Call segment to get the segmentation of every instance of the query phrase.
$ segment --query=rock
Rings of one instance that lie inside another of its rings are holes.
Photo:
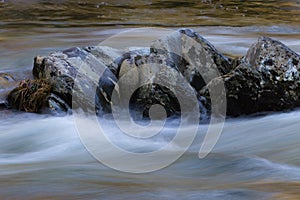
[[[236,116],[266,111],[279,111],[300,106],[300,56],[280,42],[267,37],[260,37],[258,42],[252,45],[246,55],[241,59],[228,59],[199,34],[189,29],[181,29],[152,43],[151,48],[142,48],[126,52],[108,47],[96,46],[98,47],[73,48],[60,52],[56,52],[44,57],[35,57],[33,72],[35,80],[25,80],[9,94],[8,99],[9,104],[16,109],[39,113],[45,107],[56,112],[80,108],[86,111],[96,111],[100,115],[116,109],[130,108],[136,116],[150,117],[152,106],[157,104],[165,108],[167,116],[187,113],[196,107],[198,101],[201,114],[210,112],[212,101],[218,102],[222,101],[221,106],[227,99],[227,115]],[[0,84],[8,82],[12,79],[7,75],[1,75]],[[225,95],[220,85],[224,85],[226,89],[226,100],[221,97]],[[210,92],[211,92],[216,99],[211,99]],[[213,109],[221,110],[221,107],[214,107]]]
[[[260,72],[264,74],[270,81],[289,82],[299,81],[299,76],[300,62],[299,55],[282,43],[273,39],[266,37],[260,37],[257,43],[253,44],[248,51],[247,54],[242,61],[244,63],[250,65],[255,68]]]
[[[177,69],[170,65],[169,59],[164,55],[158,55],[154,53],[150,53],[149,55],[136,55],[132,56],[128,59],[125,59],[121,65],[119,75],[119,90],[120,100],[119,104],[125,107],[130,103],[130,108],[136,112],[135,114],[141,113],[143,117],[149,117],[149,111],[152,106],[157,104],[165,108],[167,116],[178,114],[182,112],[188,112],[188,110],[181,110],[184,108],[190,109],[190,105],[195,105],[192,101],[196,94],[194,90]],[[179,101],[183,99],[187,100],[189,101]]]
[[[71,107],[72,103],[72,95],[74,83],[73,79],[71,77],[64,75],[59,75],[61,76],[53,77],[50,80],[49,78],[49,82],[51,85],[51,94],[54,94],[52,95],[57,96],[63,101],[70,107]]]
[[[190,29],[179,29],[179,30],[165,37],[154,42],[151,48],[151,52],[166,55],[169,59],[177,68],[183,75],[190,84],[194,87],[196,91],[200,91],[209,81],[221,75],[227,74],[232,68],[232,64],[230,60],[221,53],[209,42],[197,33]]]
[[[116,77],[113,72],[109,69],[106,69],[101,77],[100,77],[98,85],[96,92],[96,111],[98,115],[101,115],[107,113],[111,113],[111,97],[114,89],[117,88],[118,88],[117,81],[118,81]]]
[[[254,110],[259,111],[255,108],[258,96],[258,92],[262,89],[260,87],[261,75],[257,71],[249,66],[245,65],[240,65],[235,69],[231,72],[225,75],[216,78],[209,82],[210,83],[200,91],[200,95],[206,97],[205,105],[208,110],[211,110],[211,100],[209,91],[218,92],[218,86],[222,81],[225,87],[227,100],[227,115],[234,116],[238,116],[242,114],[249,114],[255,112]],[[214,101],[219,102],[223,100],[218,98]],[[219,97],[216,94],[215,97]]]
[[[129,53],[126,53],[122,50],[114,49],[110,47],[102,46],[95,46],[93,47],[88,47],[84,48],[84,50],[93,55],[98,59],[102,61],[110,70],[116,77],[118,72],[118,71],[121,64],[123,60],[127,58],[128,54]]]
[[[258,42],[251,46],[247,54],[242,60],[240,65],[229,73],[213,80],[199,93],[208,99],[206,107],[210,107],[210,98],[208,92],[208,88],[214,88],[214,85],[218,82],[223,81],[226,88],[227,102],[227,115],[233,116],[237,116],[241,115],[267,111],[280,111],[293,108],[300,106],[300,78],[299,74],[300,66],[300,56],[280,42],[270,38],[264,37],[260,37]]]
[[[207,41],[198,34],[188,29],[181,29],[175,33],[161,40],[156,41],[151,49],[141,49],[124,53],[125,52],[107,47],[97,47],[75,48],[70,49],[60,52],[56,52],[46,57],[36,57],[34,61],[33,76],[37,79],[43,79],[48,80],[51,84],[51,93],[61,98],[67,105],[94,110],[90,105],[95,105],[98,113],[111,112],[112,99],[112,94],[115,88],[119,97],[115,100],[121,105],[124,99],[130,99],[130,106],[135,109],[142,110],[143,116],[148,116],[150,107],[155,104],[164,106],[169,116],[182,111],[177,97],[185,94],[185,98],[196,96],[194,88],[198,91],[210,80],[219,75],[219,69],[225,74],[230,67],[230,61],[220,53]],[[93,102],[93,88],[96,88],[96,102]],[[76,83],[75,94],[72,89],[76,79]],[[128,93],[133,94],[133,97],[127,97]],[[76,101],[71,101],[74,96]],[[122,79],[120,84],[116,83]],[[188,82],[183,81],[184,77]],[[187,107],[189,103],[185,102]],[[130,69],[131,73],[127,74]],[[103,73],[101,77],[98,76]]]
[[[106,69],[101,77],[100,77],[97,89],[96,96],[96,110],[98,115],[101,115],[105,113],[111,113],[112,95],[114,88],[117,93],[120,93],[120,87],[117,83],[121,77],[131,69],[132,69],[131,63],[128,63],[129,60],[133,60],[137,56],[146,56],[150,51],[149,49],[140,49],[133,50],[119,55],[119,57],[114,56],[113,58],[115,59],[112,63],[108,65],[108,69]],[[126,83],[127,85],[121,89],[121,92],[125,87],[126,92],[130,86],[135,84],[138,78],[137,74],[133,75],[135,76],[131,76],[130,80]],[[118,94],[118,99],[120,100],[120,94]],[[120,53],[122,52],[117,52]]]
[[[41,79],[41,78],[49,80],[53,85],[53,93],[62,98],[70,107],[75,106],[94,111],[96,109],[91,105],[95,105],[97,109],[108,111],[110,110],[108,100],[105,96],[105,93],[110,93],[111,87],[114,87],[111,81],[116,81],[115,73],[116,75],[118,72],[118,58],[122,57],[123,53],[121,50],[116,50],[109,47],[104,47],[96,46],[98,47],[74,48],[59,52],[53,53],[46,57],[36,57],[34,63],[33,74],[36,79]],[[75,79],[76,81],[75,100],[76,101],[72,102],[73,88]],[[97,88],[96,101],[96,106],[93,97],[94,90],[92,89],[99,87],[99,83],[101,89]]]

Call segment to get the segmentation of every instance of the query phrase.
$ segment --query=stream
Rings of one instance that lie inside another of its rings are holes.
[[[103,165],[90,154],[80,140],[73,115],[59,116],[43,115],[6,110],[0,110],[0,199],[109,199],[113,200],[124,199],[225,199],[300,199],[300,110],[296,110],[227,119],[220,138],[211,153],[203,159],[198,159],[198,153],[208,126],[204,124],[199,125],[195,140],[182,157],[169,166],[154,172],[142,174],[135,174],[120,172]],[[113,1],[30,0],[25,3],[20,0],[1,0],[0,5],[0,72],[12,73],[18,81],[30,76],[34,57],[38,55],[47,55],[52,52],[76,46],[90,46],[97,45],[113,35],[139,27],[163,27],[176,30],[181,27],[188,27],[194,29],[212,43],[215,47],[226,55],[235,56],[244,56],[249,47],[262,35],[278,39],[296,52],[300,53],[300,1],[294,1],[220,1],[160,1],[156,0],[134,1],[125,0]],[[138,140],[134,138],[120,136],[120,130],[108,115],[104,120],[106,132],[116,145],[126,148],[134,143],[139,151],[148,151],[166,145],[176,130],[179,119],[171,119],[159,136],[148,140]],[[116,158],[112,154],[110,159],[118,159],[119,163],[126,162],[126,158]],[[102,149],[109,156],[111,151]]]

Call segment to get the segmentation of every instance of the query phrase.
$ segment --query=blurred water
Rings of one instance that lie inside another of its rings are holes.
[[[8,27],[17,27],[21,26],[32,27],[73,27],[108,26],[126,26],[130,25],[139,26],[204,26],[227,26],[274,25],[282,24],[299,25],[299,12],[300,4],[298,0],[272,0],[268,1],[258,0],[247,1],[233,0],[191,0],[187,1],[169,0],[147,0],[143,1],[135,0],[106,0],[102,1],[94,0],[80,0],[76,1],[70,0],[27,0],[25,4],[23,0],[4,0],[0,5],[0,19],[1,25]]]
[[[153,173],[137,175],[118,172],[106,167],[92,158],[81,143],[77,134],[73,116],[59,117],[53,117],[30,114],[6,114],[6,120],[1,120],[0,125],[0,194],[4,197],[21,199],[44,198],[62,199],[66,198],[83,199],[81,198],[111,199],[182,199],[272,199],[280,195],[300,197],[300,162],[299,157],[300,127],[299,123],[300,111],[278,114],[255,118],[228,120],[217,145],[209,156],[204,159],[198,159],[198,153],[207,125],[200,125],[198,133],[194,143],[184,155],[179,160],[169,167]],[[145,141],[141,140],[137,143],[136,139],[124,139],[115,134],[119,131],[108,118],[105,123],[110,128],[105,131],[118,146],[136,144],[148,151],[155,145],[162,146],[169,142],[168,135],[176,133],[176,126],[168,126],[161,137],[151,141]],[[114,158],[112,154],[110,159],[119,159],[119,163],[128,162],[125,158]],[[110,150],[103,149],[108,155]]]

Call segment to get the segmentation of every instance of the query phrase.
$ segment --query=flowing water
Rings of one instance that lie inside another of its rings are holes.
[[[300,199],[300,123],[300,111],[296,110],[253,117],[245,117],[227,120],[221,136],[213,151],[204,159],[198,159],[198,152],[208,125],[200,125],[195,141],[183,156],[173,164],[161,170],[146,174],[132,174],[115,171],[103,165],[92,157],[82,144],[77,132],[74,116],[57,117],[1,110],[0,115],[0,199]],[[55,0],[51,1],[33,0],[28,1],[14,0],[1,0],[0,5],[0,71],[12,73],[19,79],[30,76],[34,55],[46,55],[51,52],[75,46],[95,45],[113,35],[131,28],[149,26],[174,28],[191,27],[199,32],[221,51],[229,55],[240,56],[245,54],[250,45],[256,41],[259,36],[266,35],[278,39],[297,52],[300,52],[300,1],[215,1],[211,0],[193,1],[111,1],[83,1]],[[178,120],[174,119],[165,128],[162,135],[150,140],[137,140],[129,137],[119,136],[119,130],[109,116],[105,121],[106,131],[118,146],[129,148],[131,144],[136,144],[138,151],[146,151],[164,146],[176,131]],[[128,162],[126,158],[119,158],[118,162]],[[109,149],[102,150],[109,155]],[[111,154],[111,159],[115,159]]]

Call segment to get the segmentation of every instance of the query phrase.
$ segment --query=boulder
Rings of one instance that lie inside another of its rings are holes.
[[[213,80],[200,92],[200,95],[205,96],[208,101],[206,106],[210,108],[210,99],[208,89],[214,90],[214,85],[223,80],[226,89],[227,101],[227,115],[233,116],[237,116],[241,115],[267,111],[280,111],[293,108],[300,106],[300,70],[300,56],[282,43],[273,39],[266,37],[260,37],[257,43],[253,44],[248,51],[246,55],[241,61],[241,64],[229,73]]]
[[[36,80],[46,80],[50,85],[50,94],[44,96],[46,103],[51,96],[59,97],[68,107],[79,108],[95,111],[95,106],[98,114],[110,112],[112,103],[121,107],[128,107],[128,100],[132,109],[142,113],[143,117],[149,116],[149,110],[152,105],[158,104],[164,107],[168,116],[181,112],[183,108],[187,108],[194,103],[182,100],[184,99],[192,99],[197,96],[195,90],[198,91],[210,80],[218,76],[220,70],[222,74],[228,72],[231,66],[230,61],[218,51],[206,40],[197,33],[189,29],[181,29],[168,36],[156,41],[152,45],[151,49],[142,49],[126,52],[102,46],[81,48],[73,48],[60,52],[56,52],[44,57],[37,56],[34,60],[33,75]],[[112,95],[114,90],[118,93],[115,99],[113,99],[118,102],[112,102]],[[24,110],[35,111],[40,109],[30,109],[20,108]],[[96,97],[93,96],[95,92],[94,88],[96,88]]]
[[[291,84],[299,81],[300,57],[298,54],[279,41],[272,39],[268,37],[260,37],[257,43],[253,44],[248,51],[246,55],[242,60],[242,62],[251,66],[257,69],[261,73],[269,80],[275,83],[280,82],[288,82]]]
[[[258,41],[252,45],[245,56],[240,59],[231,60],[218,51],[213,45],[197,33],[189,29],[181,29],[171,34],[153,42],[150,48],[142,48],[125,52],[125,51],[102,46],[79,48],[73,48],[51,54],[45,57],[37,56],[34,60],[33,75],[36,80],[24,80],[9,94],[8,101],[12,107],[22,110],[33,112],[39,112],[45,107],[56,111],[65,111],[71,108],[79,108],[92,112],[96,110],[99,115],[110,112],[114,109],[129,108],[142,117],[149,117],[152,106],[156,104],[163,106],[166,111],[167,116],[186,113],[192,110],[196,104],[193,99],[198,100],[201,115],[210,111],[212,102],[209,92],[213,93],[215,102],[227,101],[227,115],[236,116],[267,111],[279,111],[300,106],[300,56],[279,41],[266,37],[260,37]],[[2,82],[6,83],[12,80],[8,75],[1,75],[0,80],[0,87]],[[225,95],[220,85],[225,85],[227,99],[221,97]],[[223,109],[217,107],[213,109]]]
[[[232,64],[230,59],[225,56],[220,52],[208,41],[196,32],[190,29],[179,29],[179,30],[156,41],[155,41],[151,47],[151,52],[158,54],[162,54],[169,58],[170,62],[180,71],[189,83],[194,87],[196,91],[200,91],[209,81],[221,75],[229,73],[232,68]]]
[[[178,114],[182,112],[189,112],[191,108],[190,105],[195,105],[192,101],[196,94],[194,90],[181,74],[170,62],[169,58],[161,54],[150,53],[149,55],[134,55],[123,61],[120,67],[118,87],[119,85],[119,100],[118,104],[124,107],[129,103],[131,110],[135,111],[135,114],[142,114],[142,117],[149,117],[149,111],[151,106],[157,104],[165,108],[167,116]]]
[[[117,59],[123,55],[121,50],[116,50],[109,47],[104,47],[96,46],[98,47],[73,48],[60,52],[56,52],[45,57],[36,57],[34,60],[33,74],[36,79],[48,79],[53,85],[52,93],[53,93],[63,99],[70,107],[74,106],[93,111],[95,110],[94,104],[98,110],[110,111],[108,99],[106,97],[110,92],[114,86],[114,81],[116,81],[115,73],[117,73],[118,68]],[[76,87],[73,92],[74,81],[76,81]],[[72,101],[72,95],[75,95],[74,101]],[[95,89],[97,92],[96,97],[94,96]],[[96,105],[95,104],[95,98],[96,98]]]

